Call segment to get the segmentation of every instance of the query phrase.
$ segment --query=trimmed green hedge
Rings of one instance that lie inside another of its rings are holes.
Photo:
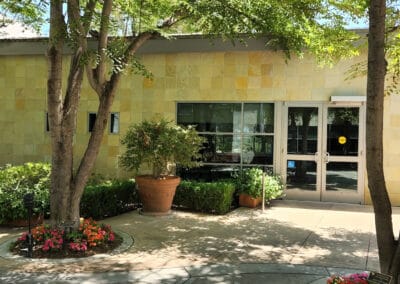
[[[47,218],[50,210],[49,201],[49,193],[51,165],[43,163],[27,163],[17,166],[7,165],[0,169],[0,224],[6,224],[17,219],[27,219],[27,212],[23,202],[23,198],[26,193],[34,193],[34,200],[35,204],[33,210],[36,213],[43,213]],[[91,217],[95,219],[100,219],[120,214],[128,211],[135,207],[139,202],[134,180],[128,180],[123,181],[115,180],[104,181],[98,177],[95,179],[91,179],[85,189],[81,201],[80,208],[82,217]]]
[[[86,187],[81,200],[80,207],[80,212],[81,216],[86,218],[90,217],[94,219],[101,219],[113,216],[132,210],[138,202],[138,197],[137,192],[135,189],[135,182],[132,180],[118,181],[120,180],[111,180],[98,185],[90,185]]]
[[[0,169],[0,224],[4,224],[14,220],[27,218],[27,211],[24,205],[23,198],[26,193],[34,193],[34,198],[35,206],[33,209],[34,213],[47,213],[49,209],[49,190],[48,190],[50,183],[50,165],[43,163],[25,163],[25,164],[18,166],[7,165]]]
[[[227,182],[204,182],[186,181],[182,181],[177,188],[173,203],[175,206],[187,208],[187,209],[202,212],[217,214],[224,214],[230,212],[235,190],[234,184]]]

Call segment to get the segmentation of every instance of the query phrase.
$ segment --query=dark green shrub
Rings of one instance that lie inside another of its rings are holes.
[[[235,189],[234,184],[227,182],[213,182],[215,183],[207,182],[182,181],[180,185],[177,188],[173,203],[176,206],[180,206],[192,210],[203,212],[218,214],[224,214],[230,211]]]
[[[118,181],[120,180],[112,180],[96,185],[90,185],[85,188],[80,205],[80,213],[82,217],[88,218],[90,217],[94,219],[102,219],[106,217],[114,216],[131,210],[138,202],[138,197],[135,188],[135,182],[132,180]]]
[[[49,197],[50,179],[51,165],[43,163],[26,163],[17,167],[8,165],[0,169],[0,224],[4,224],[17,219],[23,219],[27,218],[27,212],[24,205],[23,198],[26,193],[34,193],[34,213],[39,213],[48,214],[49,210]],[[81,215],[85,217],[91,217],[95,219],[101,219],[105,217],[117,215],[125,212],[129,210],[138,203],[138,197],[135,188],[135,182],[131,180],[121,181],[116,180],[100,181],[104,179],[97,176],[96,179],[91,179],[91,181],[84,191],[81,201]],[[95,185],[96,182],[100,182],[100,184]]]
[[[7,165],[0,169],[0,224],[4,224],[17,219],[23,219],[27,217],[27,212],[23,200],[24,195],[28,193],[34,193],[34,201],[35,205],[33,209],[34,213],[47,213],[49,210],[49,200],[50,174],[51,170],[49,164],[41,163],[25,163],[25,164],[18,166]]]
[[[263,171],[258,168],[250,168],[240,171],[235,177],[235,185],[238,193],[244,193],[249,195],[254,198],[258,198],[262,196],[262,181]],[[264,180],[265,194],[265,201],[269,201],[281,197],[283,194],[284,186],[279,176],[271,174],[265,174]]]
[[[265,175],[264,181],[265,187],[265,201],[269,201],[273,199],[279,198],[283,196],[284,186],[282,182],[280,177],[277,175]]]
[[[263,172],[261,169],[257,168],[246,168],[239,172],[235,177],[235,183],[237,191],[238,194],[244,193],[249,195],[254,198],[258,198],[261,197],[262,193],[262,176]]]
[[[177,163],[184,167],[189,168],[199,166],[198,160],[200,157],[199,151],[202,146],[203,140],[192,126],[184,127],[176,125],[164,119],[149,121],[145,120],[140,123],[132,124],[120,142],[126,147],[126,151],[120,156],[120,163],[125,169],[139,171],[142,164],[148,164],[152,169],[154,178],[159,178],[164,175],[169,175],[171,171],[170,163]]]

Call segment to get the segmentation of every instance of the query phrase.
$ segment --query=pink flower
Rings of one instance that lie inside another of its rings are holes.
[[[115,240],[115,236],[114,233],[110,232],[112,233],[109,234],[108,241],[112,241],[111,242]]]
[[[72,242],[69,244],[69,248],[74,251],[86,251],[87,249],[87,245],[85,240],[84,239],[81,243],[77,242]]]
[[[26,241],[28,233],[26,232],[25,232],[21,235],[22,236],[18,238],[18,241]]]
[[[369,274],[366,272],[362,272],[364,273],[356,273],[343,276],[333,275],[327,280],[327,284],[368,284],[368,279],[367,281]]]

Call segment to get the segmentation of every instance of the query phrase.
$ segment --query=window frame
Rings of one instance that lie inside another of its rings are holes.
[[[212,135],[216,136],[223,135],[232,135],[232,137],[238,135],[240,138],[241,147],[240,145],[240,163],[206,162],[202,162],[202,165],[207,166],[220,166],[239,167],[240,169],[250,167],[257,167],[269,170],[275,172],[278,151],[277,142],[279,129],[278,128],[279,123],[277,113],[278,113],[277,109],[278,107],[276,102],[270,101],[224,101],[207,102],[203,101],[176,101],[176,122],[181,125],[178,120],[179,116],[178,109],[179,104],[241,104],[240,127],[240,132],[235,131],[234,126],[232,132],[223,132],[199,131],[198,133],[203,136],[204,135]],[[272,116],[273,122],[273,132],[267,132],[263,133],[257,132],[246,132],[244,129],[245,104],[271,104],[273,112]],[[272,137],[272,164],[249,163],[245,163],[243,155],[244,151],[244,140],[242,139],[249,137],[255,137],[253,136],[259,137],[264,136],[268,137]]]
[[[114,135],[118,135],[120,132],[120,112],[110,112],[109,125],[108,129],[109,133],[110,134]],[[112,126],[116,124],[113,124],[113,116],[117,115],[117,131],[115,132],[111,131],[113,130],[113,128]]]
[[[90,133],[93,131],[94,125],[97,118],[97,112],[88,112],[87,117],[87,132]],[[94,115],[95,116],[94,120],[92,125],[91,123],[91,115]]]

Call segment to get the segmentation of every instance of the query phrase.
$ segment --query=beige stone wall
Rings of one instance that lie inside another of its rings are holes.
[[[23,56],[0,57],[0,161],[0,165],[7,163],[17,164],[28,161],[47,161],[50,159],[49,152],[49,139],[45,132],[46,86],[46,74],[47,70],[43,58]]]
[[[347,71],[355,60],[343,62],[332,68],[319,68],[311,58],[293,59],[287,62],[281,54],[271,51],[231,52],[151,54],[142,57],[143,64],[154,74],[153,80],[143,78],[138,75],[125,75],[118,90],[116,99],[111,111],[120,113],[120,134],[105,134],[96,166],[96,172],[119,177],[130,175],[118,167],[118,156],[121,152],[120,139],[130,123],[157,116],[162,116],[172,119],[176,116],[176,102],[193,101],[247,101],[262,102],[285,101],[328,101],[332,95],[365,95],[365,79],[345,80]],[[47,64],[45,56],[0,56],[0,156],[0,166],[8,163],[17,164],[28,161],[50,161],[49,133],[45,131]],[[400,99],[395,96],[386,99],[385,130],[385,170],[389,191],[396,205],[400,205],[400,182],[397,177],[400,170],[400,151],[397,145],[400,138],[400,116],[397,111],[400,107]],[[89,137],[88,128],[88,112],[96,111],[98,99],[85,81],[82,91],[82,97],[75,140],[75,151],[78,158],[83,152]],[[366,193],[367,203],[370,196]]]
[[[320,68],[311,59],[293,59],[286,63],[284,57],[277,52],[265,51],[256,52],[229,52],[207,53],[190,53],[146,56],[144,60],[145,65],[155,74],[153,81],[147,80],[143,81],[144,108],[143,112],[148,116],[155,112],[161,112],[173,116],[175,111],[172,102],[179,101],[292,101],[328,101],[331,95],[365,95],[364,80],[358,79],[349,81],[345,80],[345,72],[351,66],[350,62],[339,64],[334,69]]]
[[[385,177],[386,183],[392,202],[397,205],[400,205],[400,149],[399,145],[400,141],[400,97],[394,94],[385,98],[384,111],[385,109],[384,122],[383,142],[384,152],[384,161]]]

